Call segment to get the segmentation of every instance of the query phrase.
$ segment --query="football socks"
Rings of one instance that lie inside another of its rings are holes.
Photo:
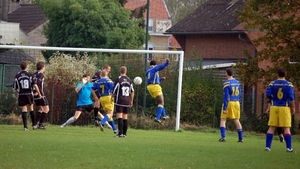
[[[163,106],[162,116],[164,117],[168,116],[166,114],[165,108]]]
[[[27,125],[27,112],[22,112],[22,119],[24,128],[28,128]]]
[[[220,127],[221,138],[226,138],[226,128],[224,127]]]
[[[36,125],[35,119],[35,115],[34,111],[30,111],[30,115],[33,127],[35,125]]]
[[[237,129],[238,137],[238,138],[239,141],[243,140],[243,133],[242,129]]]
[[[267,147],[271,149],[272,140],[273,138],[273,134],[269,133],[267,133],[266,136],[266,146],[264,147]]]
[[[292,149],[292,138],[291,134],[284,134],[284,139],[286,143],[286,148]]]
[[[123,119],[123,135],[127,135],[128,123],[127,119]]]
[[[110,117],[108,116],[110,115],[105,115],[103,119],[101,120],[100,124],[102,125],[106,123]]]
[[[46,115],[46,113],[44,112],[41,113],[41,117],[39,123],[41,125],[42,125]]]
[[[39,122],[40,121],[42,112],[39,112],[39,110],[36,114],[36,122]]]
[[[119,135],[122,135],[123,133],[123,119],[122,118],[118,118],[118,125]]]
[[[163,112],[164,107],[162,105],[158,105],[157,109],[156,110],[156,119],[159,120],[161,116],[161,115]]]
[[[76,118],[72,117],[68,119],[65,124],[68,125],[74,122],[76,120],[74,119]]]
[[[96,120],[98,115],[98,110],[100,110],[96,107],[94,107],[94,116]]]
[[[114,131],[117,130],[116,126],[113,120],[109,121],[108,122],[110,126],[111,124],[111,126]]]

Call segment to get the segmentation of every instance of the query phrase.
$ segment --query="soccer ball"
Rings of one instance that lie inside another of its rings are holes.
[[[133,84],[140,85],[142,82],[142,78],[137,76],[138,77],[135,77],[133,81],[135,83]]]

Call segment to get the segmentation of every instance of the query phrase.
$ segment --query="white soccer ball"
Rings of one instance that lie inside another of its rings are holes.
[[[138,85],[142,84],[142,78],[137,76],[138,77],[135,77],[133,81],[134,83],[134,84]]]

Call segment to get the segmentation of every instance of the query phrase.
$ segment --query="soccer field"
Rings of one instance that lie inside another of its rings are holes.
[[[151,169],[207,169],[213,168],[232,169],[246,168],[265,169],[300,169],[300,144],[299,137],[293,140],[293,147],[299,153],[289,153],[285,152],[285,143],[280,143],[277,137],[273,141],[272,152],[264,152],[265,141],[263,136],[255,136],[248,133],[245,134],[244,143],[237,143],[237,138],[236,133],[232,132],[228,133],[226,142],[218,142],[219,134],[217,130],[208,132],[197,132],[185,131],[181,132],[150,130],[140,130],[128,129],[128,138],[115,138],[113,132],[107,128],[103,133],[98,128],[91,126],[78,127],[70,126],[63,128],[56,126],[47,126],[47,130],[32,130],[25,132],[21,125],[0,125],[0,149],[1,153],[0,164],[0,169],[12,168],[16,169],[51,168],[103,168],[108,169],[119,168],[138,169],[142,168]]]

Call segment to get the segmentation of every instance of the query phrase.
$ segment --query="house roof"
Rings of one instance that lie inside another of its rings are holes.
[[[165,32],[172,34],[199,34],[222,33],[237,33],[244,32],[243,27],[239,27],[240,23],[237,19],[238,15],[237,16],[236,10],[242,10],[244,5],[244,0],[209,0],[202,5],[193,12],[180,21]]]
[[[150,0],[149,13],[149,18],[156,19],[166,19],[166,20],[170,19],[170,15],[168,11],[167,7],[164,0]],[[128,0],[127,3],[125,3],[124,7],[132,11],[137,9],[143,6],[146,6],[147,4],[147,0]],[[169,44],[170,48],[177,48],[175,49],[181,48],[179,44],[176,39],[172,36],[170,38],[170,42]],[[144,12],[143,17],[146,18],[146,12]]]
[[[10,50],[0,53],[0,63],[11,64],[19,65],[21,62],[22,61],[27,60],[33,62],[35,61],[34,57],[28,55],[18,50]]]
[[[8,14],[8,22],[20,23],[20,27],[24,32],[29,33],[36,28],[42,24],[47,21],[47,19],[42,11],[36,6],[32,4],[20,4],[20,6],[15,10],[14,10],[9,13]]]
[[[164,0],[152,0],[150,1],[149,12],[149,18],[162,19],[170,19],[170,15],[168,11],[165,3]],[[124,6],[126,9],[133,10],[137,8],[139,8],[146,5],[147,4],[147,0],[128,0],[125,4]],[[144,12],[144,18],[146,18],[146,12]]]

